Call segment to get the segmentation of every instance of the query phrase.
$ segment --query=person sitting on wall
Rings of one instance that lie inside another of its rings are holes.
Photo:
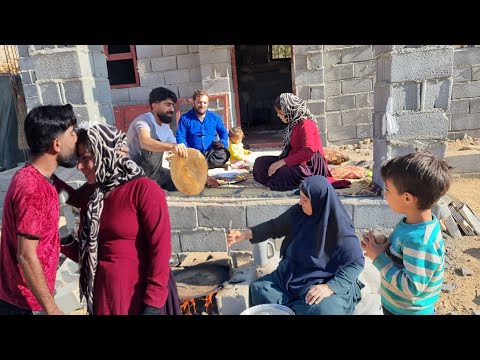
[[[228,147],[228,132],[221,118],[215,113],[208,110],[209,96],[205,90],[196,90],[192,96],[193,102],[193,108],[189,111],[181,116],[179,120],[176,135],[177,143],[184,144],[188,147],[194,148],[200,151],[206,157],[209,168],[221,167],[230,159],[230,154],[227,149]],[[217,139],[218,134],[219,140]]]
[[[351,183],[347,180],[337,180],[332,177],[325,156],[316,122],[304,100],[291,93],[283,93],[275,100],[274,107],[278,116],[287,126],[283,139],[283,146],[280,156],[261,156],[254,161],[253,174],[255,181],[267,186],[272,190],[281,191],[287,191],[297,189],[302,180],[313,175],[321,175],[327,178],[334,188],[341,188],[348,187]]]

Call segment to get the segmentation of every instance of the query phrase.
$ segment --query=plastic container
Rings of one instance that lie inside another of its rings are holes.
[[[260,304],[262,305],[257,305],[249,308],[243,311],[240,315],[295,315],[295,313],[289,308],[283,305],[277,304]]]

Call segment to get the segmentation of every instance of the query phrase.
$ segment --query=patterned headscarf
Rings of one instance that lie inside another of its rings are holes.
[[[304,100],[291,93],[282,93],[280,96],[280,103],[281,109],[287,120],[288,124],[284,134],[283,139],[282,151],[278,158],[281,159],[287,156],[290,146],[290,139],[293,127],[305,119],[308,118],[316,123],[317,122],[313,117]]]
[[[112,126],[101,124],[96,124],[89,127],[87,132],[94,158],[96,167],[95,178],[97,186],[90,198],[87,206],[87,210],[79,236],[80,258],[80,291],[81,297],[85,297],[87,302],[87,309],[89,314],[93,314],[94,279],[97,266],[98,244],[98,234],[100,226],[100,218],[102,213],[105,194],[117,187],[131,180],[144,175],[143,169],[137,165],[134,161],[118,153],[121,147],[127,147],[126,134]]]

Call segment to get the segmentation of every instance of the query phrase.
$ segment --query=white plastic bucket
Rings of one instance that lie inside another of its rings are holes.
[[[240,315],[295,315],[295,313],[289,308],[283,305],[277,304],[260,304],[262,305],[257,305],[249,308],[243,311]]]

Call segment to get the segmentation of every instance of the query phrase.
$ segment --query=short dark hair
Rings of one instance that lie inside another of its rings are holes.
[[[237,126],[230,129],[228,133],[228,137],[231,138],[237,139],[237,138],[241,140],[245,137],[244,133],[241,127]]]
[[[418,209],[423,210],[427,210],[442,196],[447,192],[452,181],[451,168],[447,162],[436,157],[432,153],[425,151],[421,151],[393,158],[384,163],[381,168],[381,176],[384,181],[389,180],[393,183],[399,193],[403,193],[407,192],[418,198]]]
[[[161,102],[167,99],[171,99],[175,104],[177,102],[177,98],[176,94],[172,91],[166,88],[162,87],[157,87],[152,90],[149,95],[149,103],[150,107],[153,103]]]
[[[32,154],[40,154],[44,153],[49,149],[50,145],[55,138],[62,134],[71,126],[75,126],[77,122],[71,103],[64,105],[49,105],[39,106],[31,110],[25,118],[24,127],[27,143]]]

